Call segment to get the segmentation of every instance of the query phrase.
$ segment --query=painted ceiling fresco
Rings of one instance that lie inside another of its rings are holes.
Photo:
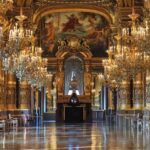
[[[58,42],[59,40],[64,39],[69,36],[77,36],[77,37],[86,39],[86,40],[90,47],[90,49],[93,55],[93,57],[103,57],[107,56],[106,52],[108,43],[108,36],[109,30],[108,23],[104,17],[97,14],[92,13],[80,12],[68,12],[64,13],[54,13],[47,16],[42,20],[43,24],[41,35],[43,52],[43,56],[49,56],[53,57],[55,56],[57,51],[58,51]]]

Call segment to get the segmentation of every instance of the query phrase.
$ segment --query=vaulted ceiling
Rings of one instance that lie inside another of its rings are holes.
[[[48,14],[43,17],[43,23],[48,22],[47,25],[52,26],[56,31],[56,19],[58,23],[59,21],[59,28],[57,26],[57,30],[62,26],[64,26],[69,24],[69,18],[74,14],[76,18],[74,19],[78,19],[80,27],[83,25],[81,20],[79,16],[82,16],[83,14],[79,14],[74,10],[71,8],[75,7],[75,8],[80,6],[81,5],[85,10],[86,5],[92,8],[98,7],[102,7],[108,11],[109,15],[113,18],[112,16],[115,16],[115,9],[117,10],[116,14],[119,10],[121,19],[122,20],[128,23],[129,19],[127,14],[130,14],[132,10],[132,6],[125,7],[123,3],[121,5],[117,4],[117,2],[125,2],[125,0],[77,0],[14,0],[14,5],[16,8],[10,13],[10,17],[14,16],[19,15],[20,9],[20,7],[23,7],[23,14],[27,16],[29,18],[25,20],[25,25],[27,26],[29,21],[29,25],[31,25],[31,21],[32,23],[34,17],[31,17],[35,14],[40,14],[40,19],[41,17],[40,8],[42,8],[41,12],[45,15],[47,10]],[[135,2],[136,8],[135,6],[136,13],[142,14],[141,4],[142,6],[143,4],[143,0],[135,0]],[[89,17],[89,15],[86,9],[86,15],[84,14],[87,17],[87,22],[91,23],[95,26],[96,25],[92,22],[96,22],[96,20],[100,17],[95,17],[96,19]],[[104,3],[104,7],[102,3],[107,1],[115,5],[108,6]],[[96,51],[95,53],[97,54],[99,49],[103,49],[98,47],[92,45],[92,46]],[[57,47],[56,43],[55,46],[52,41],[55,41],[51,39],[51,40],[47,41],[53,43],[47,47],[51,50],[49,47],[52,45]],[[63,10],[63,6],[66,7],[66,12],[64,11],[67,14],[63,14]],[[95,32],[93,32],[93,35],[91,34],[87,35],[95,38]],[[60,14],[54,13],[50,10],[52,10],[55,12],[59,12],[59,10],[61,10]],[[98,35],[100,36],[102,31],[100,30]],[[93,31],[96,28],[92,27]],[[46,37],[47,34],[43,32]],[[117,7],[115,6],[119,6],[118,9],[116,9]],[[50,53],[49,51],[46,52]],[[100,40],[102,40],[101,37]],[[96,4],[98,3],[99,5]],[[40,25],[42,24],[41,22]]]

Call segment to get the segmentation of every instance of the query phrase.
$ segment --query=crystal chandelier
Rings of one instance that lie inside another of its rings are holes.
[[[21,80],[25,80],[26,75],[27,71],[26,73],[26,68],[28,65],[30,61],[29,53],[28,49],[25,49],[21,51],[19,55],[14,57],[14,62],[13,60],[14,64],[13,70],[16,74],[16,76],[21,82]]]
[[[121,34],[119,31],[118,33],[115,37],[116,42],[116,46],[111,46],[109,50],[108,51],[108,59],[104,60],[103,61],[104,71],[104,75],[101,74],[99,77],[102,82],[110,87],[119,87],[122,82],[125,81],[129,81],[134,78],[135,78],[137,74],[144,71],[148,68],[150,61],[150,57],[147,53],[147,51],[143,45],[142,46],[143,41],[147,41],[147,37],[149,36],[149,29],[148,24],[146,21],[144,25],[142,25],[138,23],[138,19],[139,15],[135,13],[134,7],[133,6],[132,12],[129,16],[132,22],[131,27],[125,27],[121,29]]]
[[[115,38],[117,42],[117,44],[115,54],[115,59],[119,70],[123,70],[121,71],[130,78],[134,78],[138,73],[146,69],[148,65],[150,56],[148,56],[144,47],[141,47],[141,43],[139,42],[145,41],[147,38],[149,30],[147,23],[146,24],[145,26],[142,26],[136,23],[139,16],[139,15],[135,13],[134,9],[134,7],[131,15],[128,15],[132,22],[132,26],[130,28],[126,27],[127,28],[122,28],[122,30],[121,34],[118,34]]]
[[[9,35],[9,41],[10,43],[14,43],[15,47],[16,50],[19,51],[23,49],[29,45],[31,40],[32,40],[33,35],[33,31],[29,29],[24,28],[23,25],[24,20],[28,18],[27,17],[23,15],[22,11],[22,7],[20,11],[20,16],[16,16],[15,18],[19,21],[14,25],[13,29],[10,30]]]
[[[42,58],[41,54],[42,52],[41,48],[35,46],[35,36],[34,38],[33,33],[34,32],[29,29],[24,28],[24,20],[28,18],[22,14],[22,9],[21,7],[20,15],[15,17],[17,20],[13,27],[11,23],[5,17],[7,10],[11,10],[13,7],[13,1],[11,0],[1,0],[0,3],[0,19],[1,23],[0,30],[0,58],[1,58],[3,62],[4,70],[10,71],[16,73],[16,77],[20,80],[26,80],[32,86],[36,86],[40,87],[48,84],[47,80],[48,81],[51,80],[51,74],[48,73],[47,68],[47,60],[46,58]],[[8,26],[9,24],[9,28],[5,28]]]
[[[26,76],[27,81],[28,79],[29,84],[31,84],[33,86],[37,86],[39,87],[45,84],[45,79],[46,79],[48,74],[47,69],[47,60],[46,58],[42,58],[42,57],[38,55],[41,53],[33,55],[31,57],[30,63],[27,68],[27,72],[28,72]]]
[[[19,80],[27,80],[30,85],[36,87],[34,86],[40,87],[46,85],[47,82],[49,78],[49,73],[47,71],[47,59],[41,57],[41,53],[42,51],[40,47],[31,46],[19,52],[21,53],[16,57],[14,59],[14,68],[13,68],[16,75]]]
[[[1,58],[3,62],[3,66],[4,70],[6,70],[11,71],[13,67],[12,65],[14,60],[18,59],[16,58],[22,57],[22,53],[19,57],[21,49],[22,50],[31,43],[32,39],[33,32],[31,30],[23,28],[23,22],[27,17],[22,14],[22,10],[21,8],[20,15],[21,16],[16,16],[16,19],[19,21],[14,25],[13,29],[8,29],[4,26],[8,26],[8,22],[10,27],[13,25],[7,21],[0,27],[0,58]],[[5,2],[6,4],[6,1],[2,1]]]
[[[34,87],[37,86],[35,87],[40,87],[46,85],[48,83],[50,76],[51,75],[47,72],[47,68],[45,67],[46,68],[39,67],[37,71],[36,72],[32,72],[32,73],[28,80],[29,84]]]
[[[111,46],[110,49],[107,51],[108,55],[108,59],[104,59],[103,62],[104,70],[104,74],[100,74],[99,77],[100,81],[105,85],[111,88],[118,87],[119,87],[119,83],[121,82],[122,78],[123,74],[122,76],[123,72],[120,70],[118,70],[118,67],[115,60],[113,49]]]
[[[11,24],[7,18],[6,17],[6,13],[8,10],[12,10],[13,8],[13,0],[1,0],[0,3],[0,20],[1,24],[0,29],[0,57],[3,63],[3,68],[4,70],[8,70],[10,65],[11,59],[9,58],[12,54],[14,50],[13,46],[14,47],[13,43],[9,43],[8,40],[8,38],[7,33],[9,32],[9,28]]]
[[[25,80],[27,75],[28,75],[29,72],[30,74],[30,69],[28,68],[31,68],[32,64],[36,66],[36,63],[38,62],[32,60],[36,60],[34,58],[38,57],[34,55],[33,54],[30,48],[27,48],[21,51],[20,52],[18,56],[17,54],[14,58],[14,68],[13,68],[15,73],[16,73],[17,78],[20,80]],[[32,63],[35,62],[34,64]],[[37,67],[33,68],[34,69]]]

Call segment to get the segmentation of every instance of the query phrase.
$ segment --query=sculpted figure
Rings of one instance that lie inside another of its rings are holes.
[[[91,79],[91,75],[89,73],[85,73],[85,81],[84,79],[85,86],[85,90],[86,92],[90,92],[90,87]]]

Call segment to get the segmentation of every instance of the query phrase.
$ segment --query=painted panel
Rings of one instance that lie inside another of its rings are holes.
[[[94,13],[80,12],[68,12],[64,13],[54,13],[44,17],[42,20],[43,25],[42,27],[41,38],[43,50],[43,55],[46,56],[50,56],[54,57],[55,56],[57,51],[58,51],[58,41],[63,40],[67,38],[72,36],[76,36],[83,39],[87,39],[86,40],[90,47],[90,49],[93,55],[93,57],[103,57],[107,56],[106,52],[108,43],[109,25],[107,21],[104,17]]]

